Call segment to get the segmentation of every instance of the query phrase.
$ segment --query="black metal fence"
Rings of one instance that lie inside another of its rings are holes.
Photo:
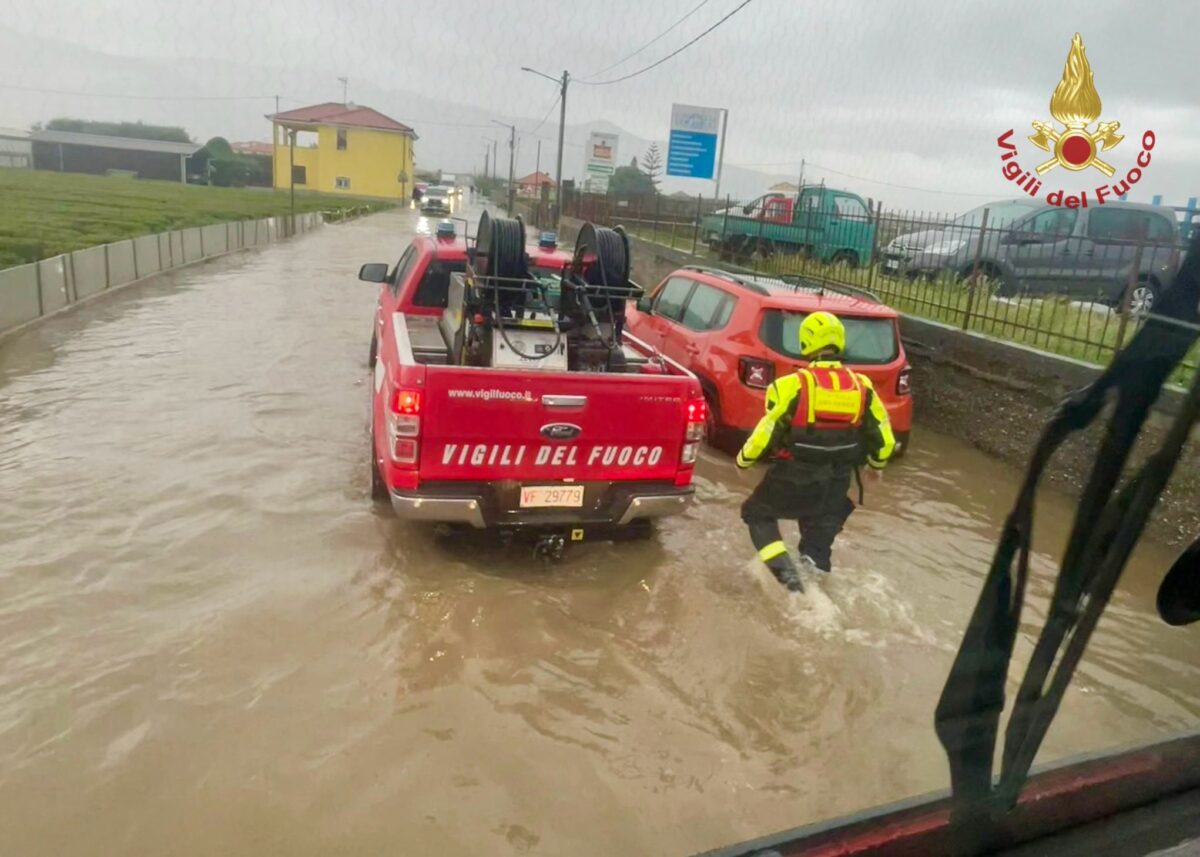
[[[897,310],[1095,363],[1106,363],[1124,346],[1178,270],[1192,224],[1180,221],[1179,210],[1166,207],[1110,203],[1085,209],[1047,206],[1037,200],[991,203],[956,217],[911,211],[886,210],[882,204],[820,187],[744,200],[655,196],[630,198],[572,193],[564,199],[564,215],[611,226],[621,224],[630,234],[745,273],[802,276],[812,280],[867,289]],[[549,207],[535,205],[529,215],[536,225],[548,226]]]

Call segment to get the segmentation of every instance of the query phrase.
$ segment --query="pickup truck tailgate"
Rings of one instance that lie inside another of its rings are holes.
[[[422,481],[561,480],[594,481],[672,480],[678,470],[686,426],[686,408],[693,379],[680,375],[596,374],[540,372],[512,373],[466,367],[430,366],[427,371],[419,469]]]

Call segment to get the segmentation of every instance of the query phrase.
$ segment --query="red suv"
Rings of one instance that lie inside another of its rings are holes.
[[[800,368],[798,329],[806,314],[820,310],[832,312],[842,320],[846,329],[845,365],[869,378],[888,411],[897,440],[897,454],[907,447],[912,420],[910,370],[900,338],[896,312],[865,293],[834,291],[818,284],[794,283],[770,278],[735,275],[719,269],[687,266],[673,273],[627,312],[627,328],[637,337],[682,364],[698,376],[709,404],[709,438],[715,445],[728,448],[743,440],[764,414],[764,391],[776,377]]]

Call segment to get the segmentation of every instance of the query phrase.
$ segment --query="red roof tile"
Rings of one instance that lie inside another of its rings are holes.
[[[368,128],[405,133],[413,133],[413,129],[369,107],[358,105],[349,105],[333,102],[327,102],[278,113],[270,116],[272,120],[285,123],[296,122]]]

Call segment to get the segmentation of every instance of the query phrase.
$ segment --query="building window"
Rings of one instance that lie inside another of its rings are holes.
[[[337,177],[335,180],[335,188],[346,190],[350,189],[350,179],[346,177]]]
[[[338,150],[346,150],[347,146],[347,131],[344,129],[338,129],[336,132],[336,146]]]
[[[306,166],[292,166],[292,183],[301,185],[306,184]]]

